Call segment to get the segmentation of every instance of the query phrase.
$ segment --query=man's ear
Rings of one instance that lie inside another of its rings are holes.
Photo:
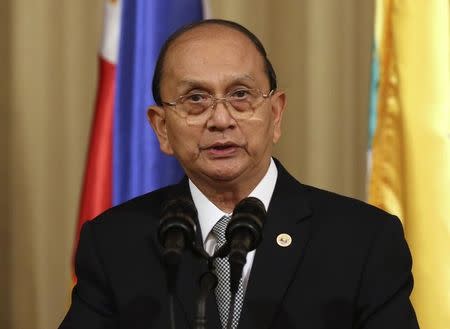
[[[286,95],[283,91],[276,91],[271,97],[272,112],[273,118],[274,131],[273,136],[273,143],[277,143],[279,139],[281,136],[281,126],[282,118],[286,105],[287,102]]]
[[[166,111],[162,107],[156,106],[150,106],[147,112],[147,116],[150,123],[158,139],[160,146],[162,152],[168,155],[173,155],[173,150],[168,139],[166,124]]]

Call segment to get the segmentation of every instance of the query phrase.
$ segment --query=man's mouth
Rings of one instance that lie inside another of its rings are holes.
[[[215,143],[211,145],[205,148],[205,149],[210,155],[222,157],[223,156],[229,156],[233,154],[234,154],[239,146],[237,144],[231,143]]]
[[[231,147],[234,147],[234,145],[230,144],[228,145],[218,145],[210,147],[210,148],[219,150],[223,150],[227,149]]]

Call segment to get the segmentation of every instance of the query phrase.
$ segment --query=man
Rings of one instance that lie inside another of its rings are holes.
[[[157,104],[149,109],[148,118],[159,140],[162,152],[176,156],[188,177],[178,184],[139,197],[106,212],[83,227],[76,259],[77,284],[73,291],[71,307],[60,328],[169,328],[169,310],[165,276],[156,235],[161,208],[165,201],[178,196],[192,199],[198,211],[197,234],[207,252],[212,253],[220,238],[215,230],[217,224],[228,217],[238,202],[249,195],[260,198],[268,211],[261,245],[247,256],[247,263],[239,290],[244,299],[242,304],[238,302],[232,327],[246,328],[362,328],[366,329],[419,328],[409,298],[413,284],[410,255],[399,220],[380,210],[358,201],[301,184],[288,174],[279,162],[271,158],[273,145],[280,139],[282,118],[287,96],[276,88],[276,77],[262,45],[254,35],[236,23],[220,20],[207,20],[181,29],[170,38],[162,49],[153,80],[153,93]],[[177,328],[191,328],[199,277],[206,269],[206,263],[186,251],[179,271],[174,311]],[[225,328],[226,320],[223,304],[228,305],[224,291],[217,290],[207,303],[209,328]]]

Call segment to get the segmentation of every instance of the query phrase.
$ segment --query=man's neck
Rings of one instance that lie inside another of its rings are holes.
[[[248,196],[252,189],[240,190],[230,190],[219,193],[210,193],[206,192],[199,188],[205,195],[209,200],[225,213],[231,213],[239,201]]]
[[[251,176],[246,179],[238,178],[232,181],[221,181],[197,179],[194,177],[190,178],[200,191],[215,205],[221,210],[226,213],[231,213],[234,209],[237,203],[248,196],[251,193],[266,174],[269,167],[270,160],[265,170]]]

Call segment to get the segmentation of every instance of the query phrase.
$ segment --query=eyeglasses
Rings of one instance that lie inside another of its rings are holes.
[[[226,106],[231,116],[236,120],[245,120],[251,118],[254,114],[255,110],[261,105],[263,101],[273,95],[274,89],[265,94],[259,89],[253,89],[239,88],[228,93],[222,97],[217,97],[208,93],[196,91],[180,96],[171,102],[162,102],[162,104],[174,108],[179,116],[183,117],[189,125],[196,125],[205,123],[210,117],[218,102],[223,102],[232,106]]]

